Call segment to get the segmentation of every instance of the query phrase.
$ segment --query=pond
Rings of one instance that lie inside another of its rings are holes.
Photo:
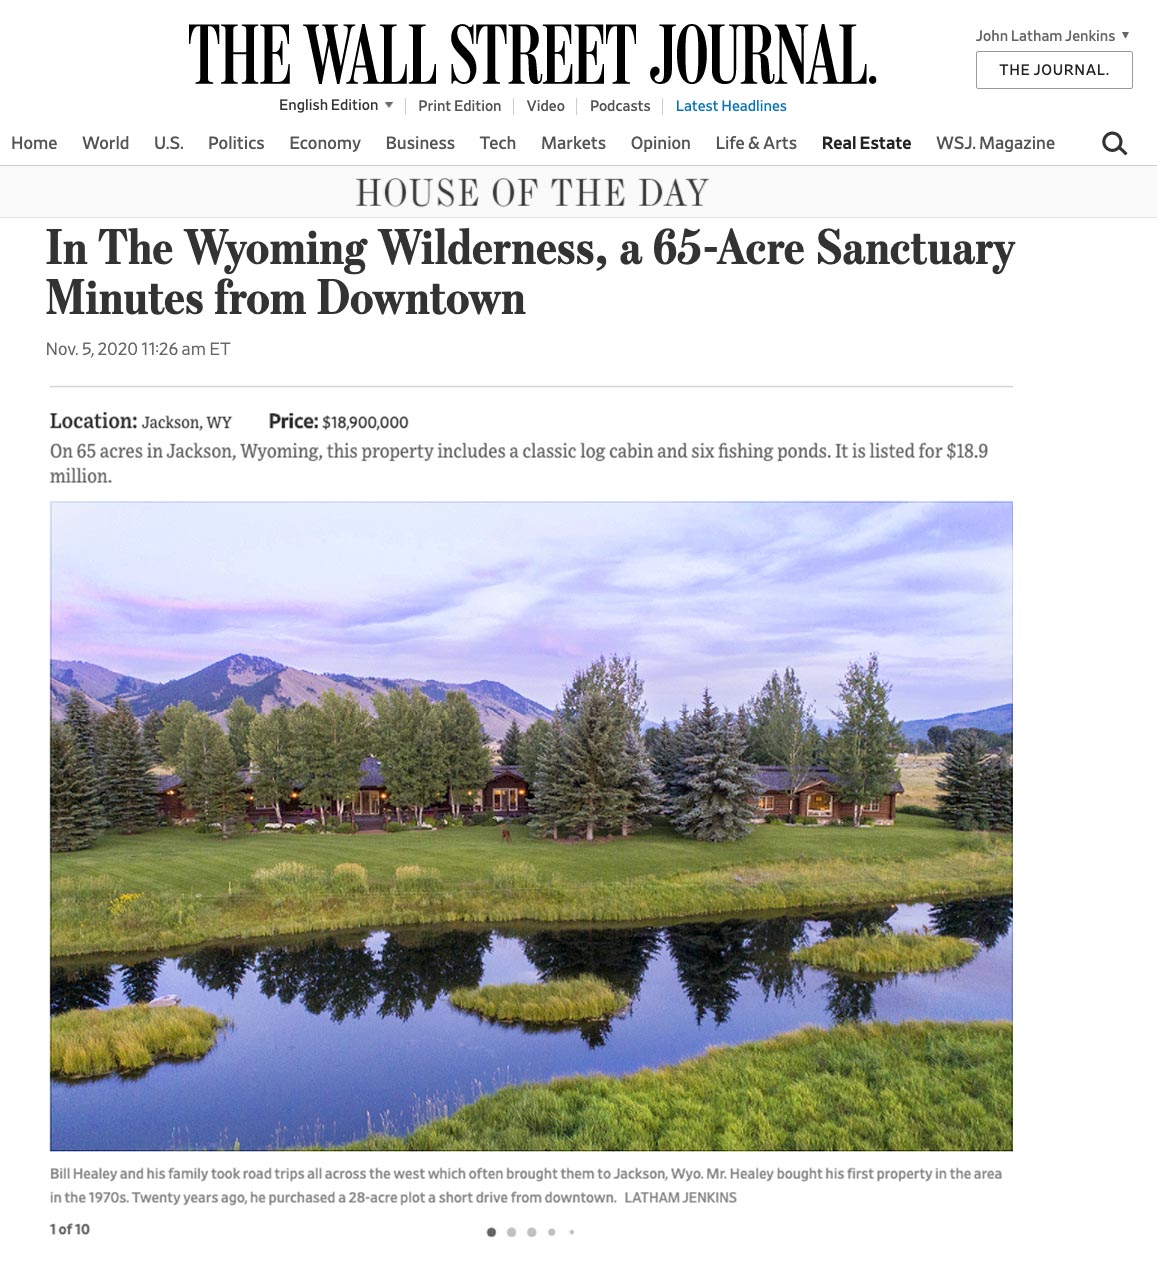
[[[162,1063],[140,1075],[51,1085],[53,1150],[259,1149],[352,1141],[372,1129],[401,1133],[504,1085],[592,1071],[618,1075],[696,1056],[709,1046],[761,1039],[795,1028],[856,1020],[1012,1019],[1011,896],[902,906],[828,916],[783,916],[612,928],[560,927],[489,930],[413,928],[299,941],[199,948],[184,955],[93,966],[57,966],[51,972],[51,1012],[123,1004],[168,995],[231,1019],[233,1025],[204,1060]],[[492,1024],[450,1006],[445,994],[454,987],[566,977],[591,972],[633,995],[628,1013],[602,1023],[549,1031]],[[792,950],[820,939],[872,929],[921,929],[978,940],[978,956],[957,971],[874,980],[833,975],[792,961]]]

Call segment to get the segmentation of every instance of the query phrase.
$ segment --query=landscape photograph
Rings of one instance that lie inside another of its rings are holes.
[[[50,1082],[53,1150],[991,1151],[1012,1149],[1012,505],[1007,503],[263,502],[244,503],[57,503],[52,510],[50,702]]]

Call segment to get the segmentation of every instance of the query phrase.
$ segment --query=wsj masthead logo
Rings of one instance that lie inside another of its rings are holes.
[[[854,51],[856,24],[775,24],[660,24],[657,61],[647,73],[654,84],[776,85],[789,84],[865,85],[877,81]],[[482,24],[456,24],[449,33],[451,84],[569,85],[630,84],[628,60],[637,42],[636,24]],[[311,70],[318,85],[432,85],[438,83],[438,66],[426,46],[426,24],[327,24],[303,24]],[[198,85],[290,85],[290,27],[286,24],[212,24],[189,24],[188,39],[197,56]]]

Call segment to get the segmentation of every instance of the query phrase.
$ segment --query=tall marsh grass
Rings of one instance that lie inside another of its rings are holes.
[[[52,1017],[50,1027],[50,1069],[53,1074],[71,1078],[90,1078],[112,1073],[142,1071],[162,1059],[189,1059],[202,1057],[215,1045],[218,1033],[228,1021],[195,1007],[173,1007],[151,1008],[142,1004],[110,1009],[76,1010]]]
[[[548,981],[536,984],[487,985],[476,989],[460,988],[449,992],[449,1000],[455,1007],[498,1021],[543,1024],[568,1024],[605,1018],[625,1010],[630,1001],[629,995],[588,974],[571,979]]]
[[[1012,1024],[911,1022],[900,1024],[849,1024],[826,1030],[807,1028],[764,1041],[715,1049],[685,1062],[615,1078],[594,1074],[505,1088],[401,1138],[379,1134],[348,1146],[352,1150],[469,1151],[904,1151],[1004,1151],[1012,1148]]]
[[[970,940],[915,933],[865,934],[825,940],[793,952],[793,958],[813,967],[863,974],[930,973],[958,967],[971,960],[980,948]]]

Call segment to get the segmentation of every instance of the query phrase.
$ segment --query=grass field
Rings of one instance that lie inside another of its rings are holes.
[[[825,940],[793,952],[793,958],[814,967],[859,974],[931,973],[960,966],[973,958],[979,949],[975,942],[958,938],[908,933],[887,935],[850,936]]]
[[[111,1009],[74,1010],[53,1017],[50,1022],[50,1070],[54,1074],[76,1079],[95,1077],[115,1072],[141,1071],[162,1059],[189,1059],[203,1057],[215,1044],[219,1030],[226,1025],[225,1020],[194,1007],[151,1008],[141,1004]]]
[[[938,808],[938,775],[946,756],[941,753],[924,755],[902,754],[898,759],[900,778],[904,791],[897,799],[899,805],[921,805],[934,809]]]
[[[200,941],[371,926],[466,921],[624,921],[790,908],[830,907],[1006,892],[1012,883],[1011,837],[953,831],[935,820],[901,816],[894,827],[849,828],[760,825],[744,841],[716,845],[685,839],[662,827],[627,838],[568,843],[537,839],[526,827],[513,826],[511,843],[501,843],[499,830],[480,827],[351,835],[250,834],[226,841],[183,828],[165,828],[131,837],[105,835],[91,851],[52,855],[52,954],[75,955],[164,949]],[[300,876],[254,880],[254,872],[291,861],[305,870]],[[338,865],[356,865],[360,873],[333,874]]]
[[[378,1134],[351,1145],[348,1150],[636,1151],[733,1150],[786,1151],[996,1151],[1012,1147],[1012,1028],[1010,1023],[916,1023],[848,1025],[829,1030],[805,1029],[760,1042],[710,1050],[701,1057],[658,1070],[645,1070],[619,1078],[592,1075],[505,1088],[400,1138]]]

